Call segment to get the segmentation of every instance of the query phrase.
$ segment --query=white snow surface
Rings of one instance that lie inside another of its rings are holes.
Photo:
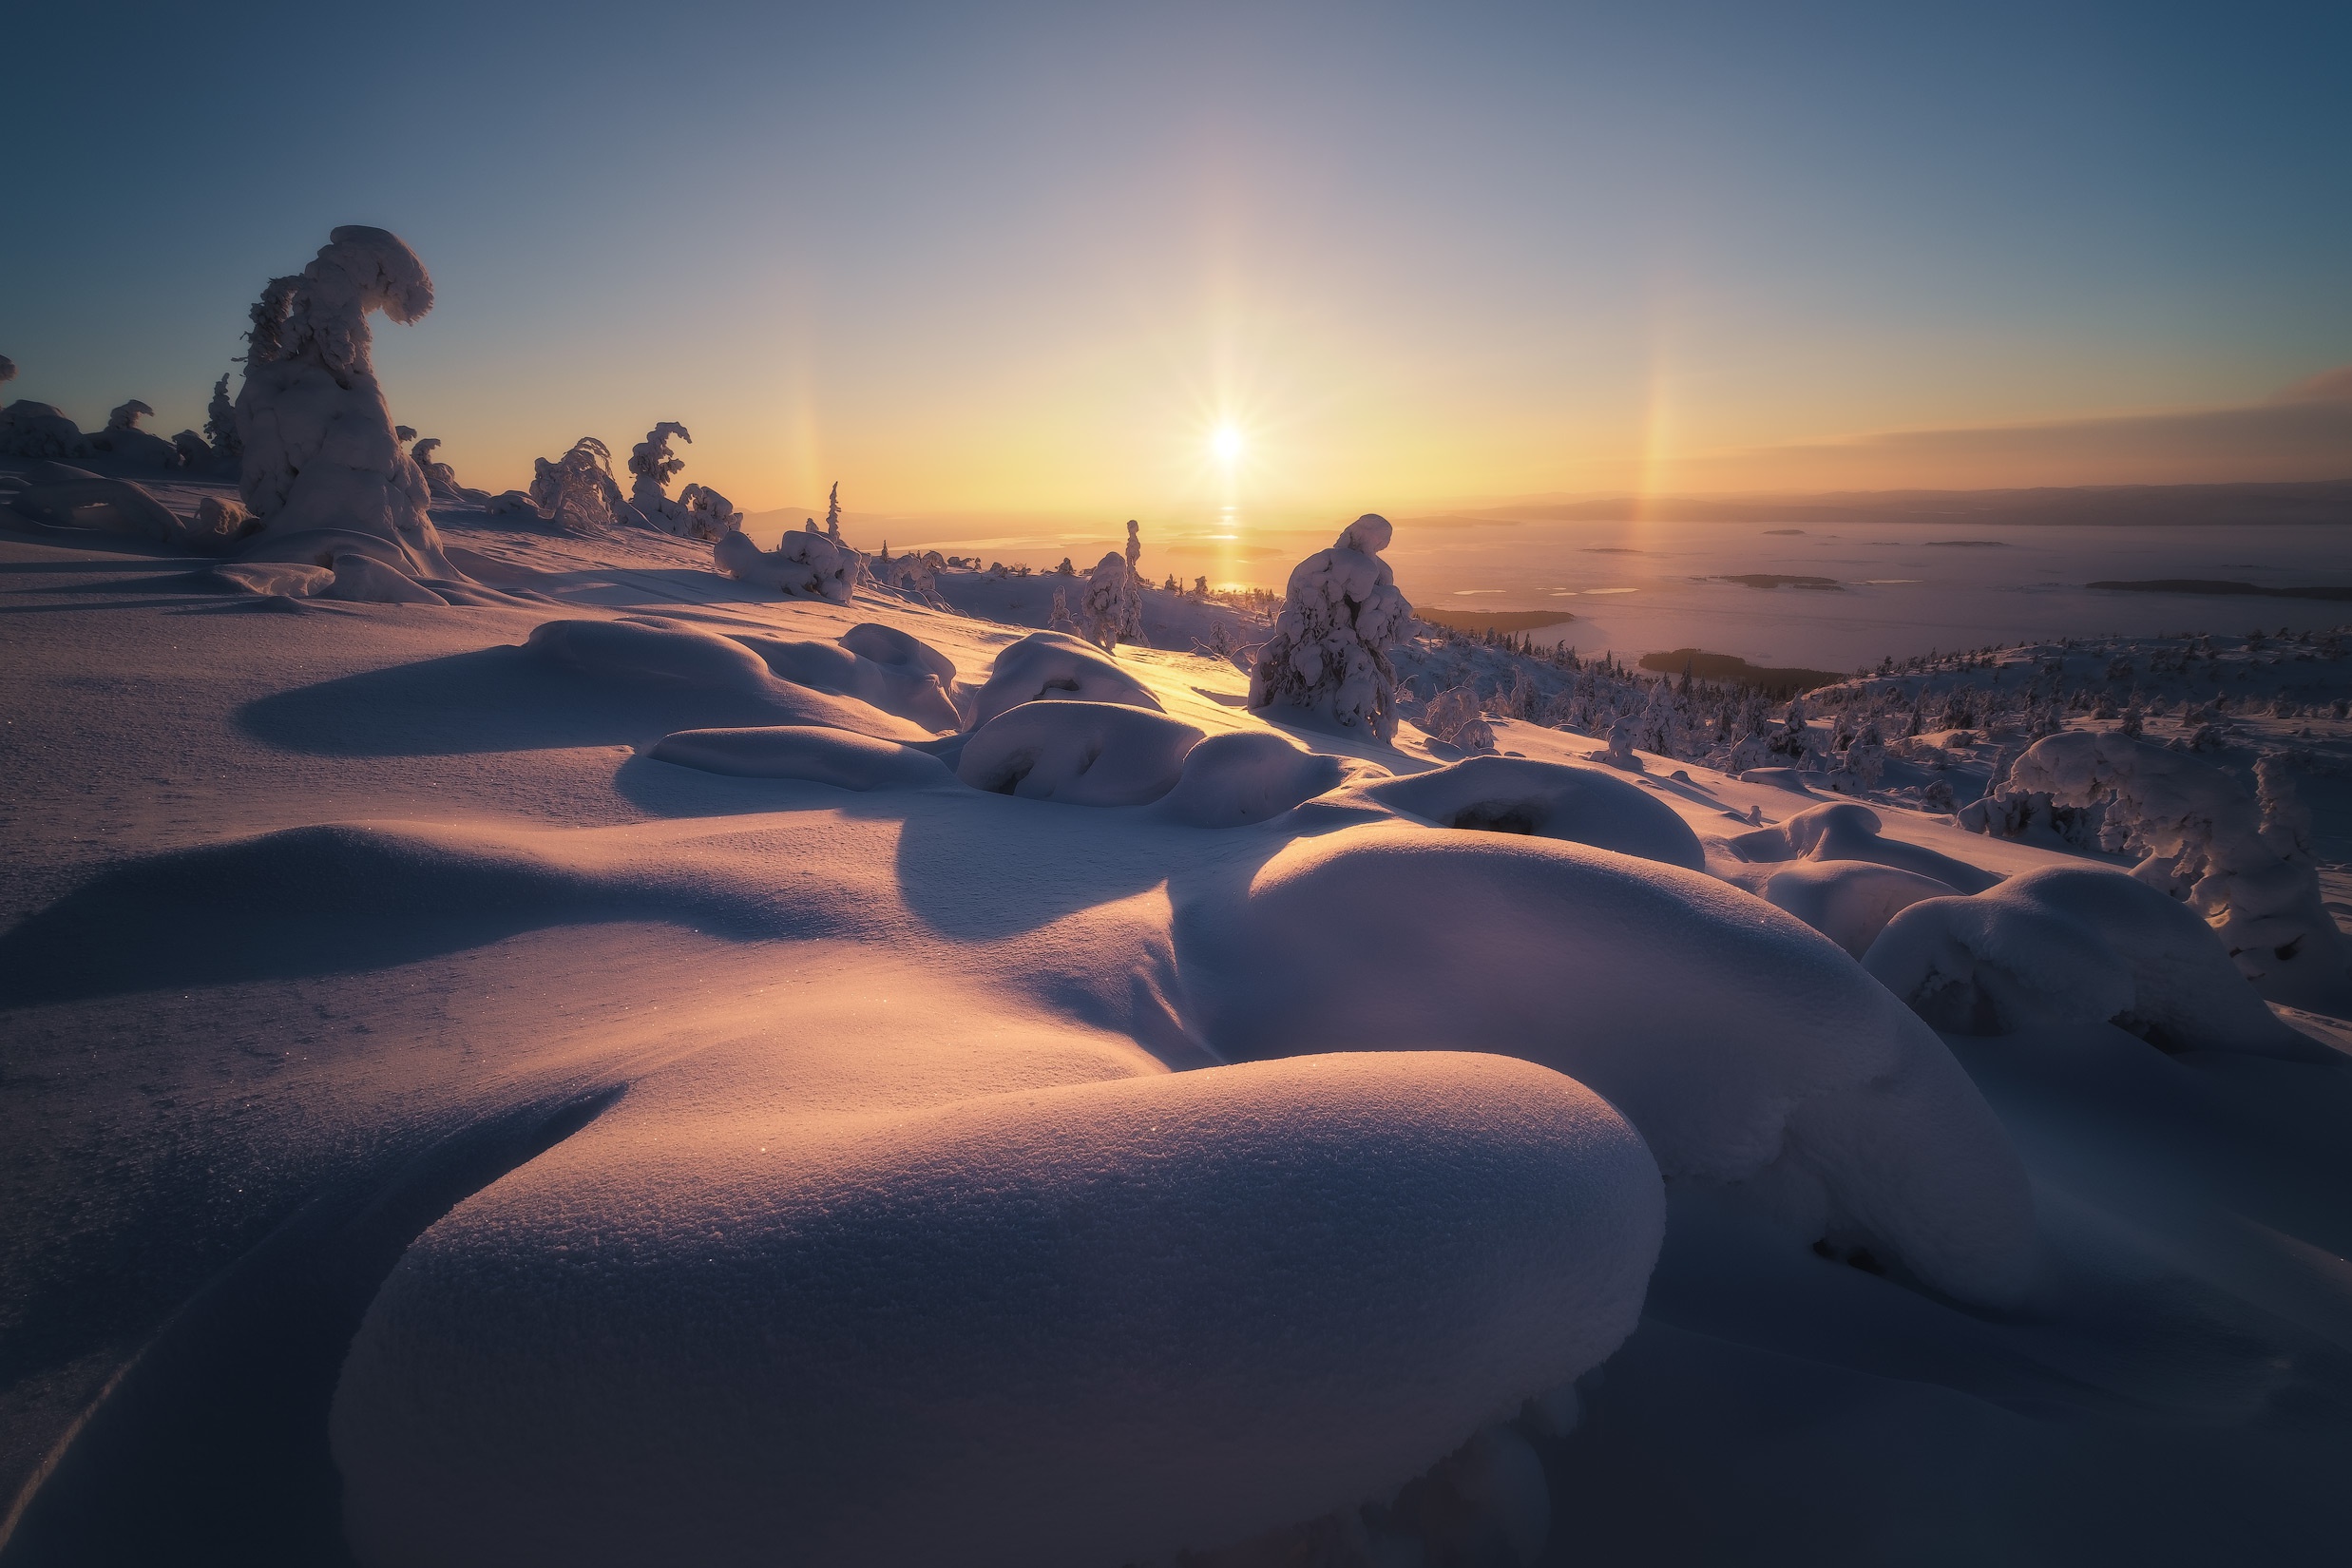
[[[1466,762],[1400,712],[1393,736],[1256,709],[1229,659],[1026,636],[1056,580],[942,569],[939,588],[1018,625],[966,618],[866,584],[793,599],[712,572],[709,547],[641,529],[591,537],[460,507],[434,518],[456,578],[417,577],[381,536],[330,531],[211,567],[157,542],[0,518],[5,753],[0,1021],[0,1561],[717,1559],[1287,1562],[2333,1561],[2352,1522],[2352,1154],[2343,1010],[2266,1002],[2207,922],[2090,843],[1975,833],[1891,799],[1824,800],[1821,771],[1741,778],[1634,739],[1639,773],[1581,767],[1596,742],[1499,699],[1484,717],[1498,755]],[[1016,719],[1073,779],[1151,774],[1148,805],[1008,798],[955,777],[991,724]],[[1878,979],[1907,927],[2017,1015],[1983,1036],[1973,998],[1942,1036]],[[2333,841],[2266,786],[2254,832],[2281,864]],[[1241,610],[1151,588],[1145,623],[1226,638]],[[444,602],[334,599],[368,560]],[[141,482],[179,517],[230,488],[178,469]],[[1547,837],[1530,802],[1622,836]]]
[[[1400,1485],[1538,1388],[1564,1384],[1605,1358],[1633,1328],[1662,1228],[1663,1195],[1642,1142],[1598,1097],[1556,1074],[1487,1055],[1327,1056],[1002,1094],[834,1128],[796,1125],[716,1100],[700,1115],[621,1106],[588,1132],[470,1200],[413,1245],[371,1308],[337,1388],[333,1428],[352,1539],[363,1563],[804,1563],[942,1562],[1091,1568],[1226,1544]]]
[[[1084,806],[1120,807],[1149,804],[1169,794],[1179,781],[1188,754],[1204,738],[1202,730],[1157,712],[1112,702],[1040,699],[1011,708],[980,725],[960,751],[955,772],[963,782],[987,792]]]

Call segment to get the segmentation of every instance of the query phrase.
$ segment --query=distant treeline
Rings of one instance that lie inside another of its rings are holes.
[[[1504,611],[1497,612],[1426,608],[1416,606],[1413,613],[1417,619],[1428,623],[1472,634],[1490,632],[1516,634],[1571,622],[1575,618],[1565,611]]]
[[[1686,648],[1648,654],[1639,659],[1638,668],[1677,677],[1687,672],[1695,679],[1759,691],[1765,694],[1783,697],[1839,682],[1847,677],[1835,673],[1796,667],[1758,667],[1737,657]]]
[[[2158,580],[2103,581],[2087,583],[2088,588],[2151,593],[2267,597],[2338,602],[2352,601],[2352,585],[2326,585],[2266,587],[2234,581],[2192,579],[2162,579]]]
[[[2016,489],[1855,491],[1802,495],[1628,498],[1531,503],[1489,508],[1479,514],[1493,520],[1538,522],[1671,522],[2079,526],[2156,526],[2303,524],[2352,524],[2352,480],[2296,483],[2048,488]]]

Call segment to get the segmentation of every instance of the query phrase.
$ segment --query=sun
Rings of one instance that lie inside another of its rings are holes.
[[[1221,425],[1213,431],[1211,438],[1212,450],[1220,461],[1231,463],[1239,456],[1243,444],[1243,438],[1238,429],[1231,425]]]

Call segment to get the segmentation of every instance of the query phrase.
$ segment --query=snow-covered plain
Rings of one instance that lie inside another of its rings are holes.
[[[7,876],[0,890],[0,1562],[1331,1564],[2335,1561],[2352,1518],[2352,970],[2289,774],[2323,767],[2340,659],[2269,660],[2262,639],[2137,660],[2162,722],[2105,700],[2124,653],[2072,647],[1894,671],[1816,697],[1826,723],[1654,683],[1414,627],[1370,517],[1310,545],[1283,606],[1151,589],[1132,552],[1064,579],[863,555],[829,529],[761,551],[708,507],[682,536],[582,467],[587,510],[461,488],[374,432],[352,471],[382,515],[352,539],[252,545],[148,518],[226,517],[232,480],[189,462],[124,489],[15,458],[0,483],[65,510],[0,509]],[[2229,653],[2303,687],[2266,717],[2310,744],[2260,755],[2191,684]],[[372,380],[339,402],[289,356],[270,394],[357,423],[389,418]],[[370,229],[342,261],[413,262]]]

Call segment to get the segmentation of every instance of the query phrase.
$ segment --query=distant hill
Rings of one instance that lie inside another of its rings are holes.
[[[2327,482],[2056,488],[2017,489],[1857,491],[1808,494],[1584,499],[1496,507],[1474,514],[1500,522],[1620,522],[1635,518],[1673,522],[1987,525],[2158,526],[2293,524],[2352,524],[2352,479]]]

